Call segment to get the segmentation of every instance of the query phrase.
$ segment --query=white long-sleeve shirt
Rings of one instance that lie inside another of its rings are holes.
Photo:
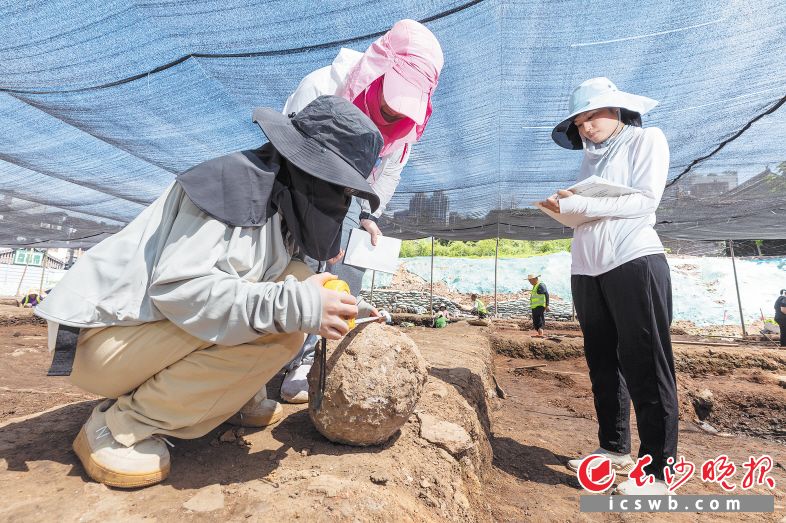
[[[350,71],[363,55],[358,51],[342,48],[331,65],[315,70],[302,79],[297,88],[289,97],[283,109],[283,114],[297,113],[319,96],[328,95],[337,95],[343,87]],[[400,181],[401,173],[409,158],[411,145],[407,143],[402,146],[398,147],[379,159],[368,180],[374,191],[380,199],[380,206],[373,214],[377,217],[381,216],[397,187]],[[361,199],[361,206],[362,210],[370,213],[370,207],[367,200]]]
[[[607,158],[601,171],[596,171],[586,156],[582,165],[578,182],[594,174],[615,183],[639,189],[640,193],[616,197],[597,198],[575,195],[559,200],[561,213],[581,215],[600,219],[578,226],[574,231],[572,246],[572,274],[595,276],[605,273],[627,262],[642,256],[663,253],[664,249],[653,227],[656,221],[655,213],[665,188],[669,164],[669,149],[664,133],[656,127],[642,128],[630,126],[624,132],[634,133]],[[602,153],[603,149],[596,149],[595,153]]]

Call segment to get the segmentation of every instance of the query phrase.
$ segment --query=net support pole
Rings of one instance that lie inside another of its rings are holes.
[[[499,242],[499,238],[497,235],[496,242],[495,252],[494,273],[494,297],[495,317],[499,317],[498,306],[498,260]]]
[[[434,316],[433,315],[433,290],[434,268],[434,238],[432,235],[431,240],[431,258],[430,281],[430,294],[429,303],[430,315]]]
[[[48,249],[44,250],[42,265],[42,269],[39,287],[39,298],[43,291],[44,277],[45,275],[47,260]]]
[[[370,292],[369,300],[373,305],[373,297],[375,282],[375,275],[376,271],[372,269],[372,276]]]
[[[728,240],[730,253],[732,261],[736,292],[738,304],[740,315],[740,319],[742,328],[743,336],[747,338],[747,333],[745,324],[744,320],[743,311],[741,303],[741,298],[739,288],[735,257],[734,251],[733,240]]]

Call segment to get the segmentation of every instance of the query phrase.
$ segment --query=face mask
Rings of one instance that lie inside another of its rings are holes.
[[[344,188],[318,179],[299,169],[288,160],[284,160],[276,178],[277,188],[273,197],[273,204],[282,215],[286,226],[293,239],[306,255],[318,261],[328,260],[339,254],[342,223],[351,203],[351,196]]]
[[[382,157],[389,152],[390,147],[400,139],[408,135],[415,126],[414,121],[405,117],[393,122],[388,122],[383,115],[382,110],[382,91],[384,76],[378,78],[363,92],[362,92],[353,103],[372,120],[379,130],[383,137],[384,146],[380,154]]]

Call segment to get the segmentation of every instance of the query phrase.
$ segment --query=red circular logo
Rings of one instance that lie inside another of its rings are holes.
[[[611,466],[611,462],[608,458],[601,455],[590,455],[583,460],[577,471],[577,477],[580,484],[585,490],[596,493],[605,491],[612,486],[617,475]]]

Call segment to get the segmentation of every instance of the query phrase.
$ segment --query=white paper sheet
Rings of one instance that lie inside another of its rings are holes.
[[[570,189],[576,194],[589,197],[617,197],[641,192],[640,190],[630,187],[614,183],[595,175],[593,175],[575,184]]]
[[[371,245],[371,235],[363,229],[353,229],[349,241],[344,259],[344,263],[352,266],[380,271],[392,274],[396,272],[402,240],[379,235],[376,246]]]

